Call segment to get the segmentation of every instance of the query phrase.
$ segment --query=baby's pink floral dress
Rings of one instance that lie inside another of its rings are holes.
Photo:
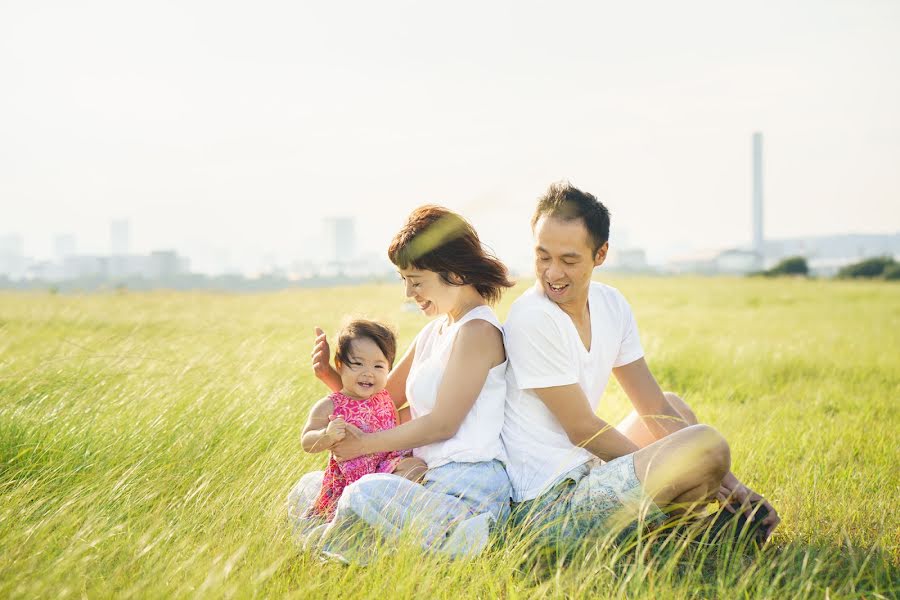
[[[319,516],[331,521],[338,501],[345,487],[365,475],[373,473],[393,473],[399,460],[411,456],[410,450],[369,454],[341,462],[336,461],[332,454],[325,472],[321,491],[306,516]],[[387,390],[383,390],[367,399],[361,400],[351,398],[339,392],[332,393],[329,397],[332,401],[334,406],[332,418],[342,416],[347,423],[354,425],[366,434],[393,428],[398,424],[393,402]]]

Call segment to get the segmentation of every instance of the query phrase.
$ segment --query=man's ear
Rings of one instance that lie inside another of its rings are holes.
[[[594,260],[594,266],[596,267],[602,265],[606,258],[609,249],[609,245],[608,241],[602,244],[595,255]]]

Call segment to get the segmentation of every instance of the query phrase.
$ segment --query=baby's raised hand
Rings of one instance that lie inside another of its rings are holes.
[[[342,416],[331,416],[331,420],[326,429],[326,433],[333,442],[337,442],[343,440],[346,434],[346,429],[347,425],[346,422]]]

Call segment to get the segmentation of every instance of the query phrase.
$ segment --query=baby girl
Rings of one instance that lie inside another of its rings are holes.
[[[302,435],[302,446],[305,451],[313,453],[329,450],[346,435],[351,425],[366,433],[393,428],[397,425],[397,412],[390,395],[384,388],[396,354],[396,340],[392,331],[384,325],[369,320],[354,320],[339,333],[335,355],[335,365],[341,377],[342,389],[317,402],[312,408]],[[307,516],[319,516],[331,520],[343,489],[366,474],[375,473],[393,473],[417,481],[427,468],[424,462],[416,458],[408,451],[390,452],[365,455],[340,463],[331,455],[323,481],[322,488]]]

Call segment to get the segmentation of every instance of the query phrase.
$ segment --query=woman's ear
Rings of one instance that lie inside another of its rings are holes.
[[[465,282],[463,278],[457,274],[452,272],[447,273],[447,278],[453,285],[460,286],[464,284]]]

